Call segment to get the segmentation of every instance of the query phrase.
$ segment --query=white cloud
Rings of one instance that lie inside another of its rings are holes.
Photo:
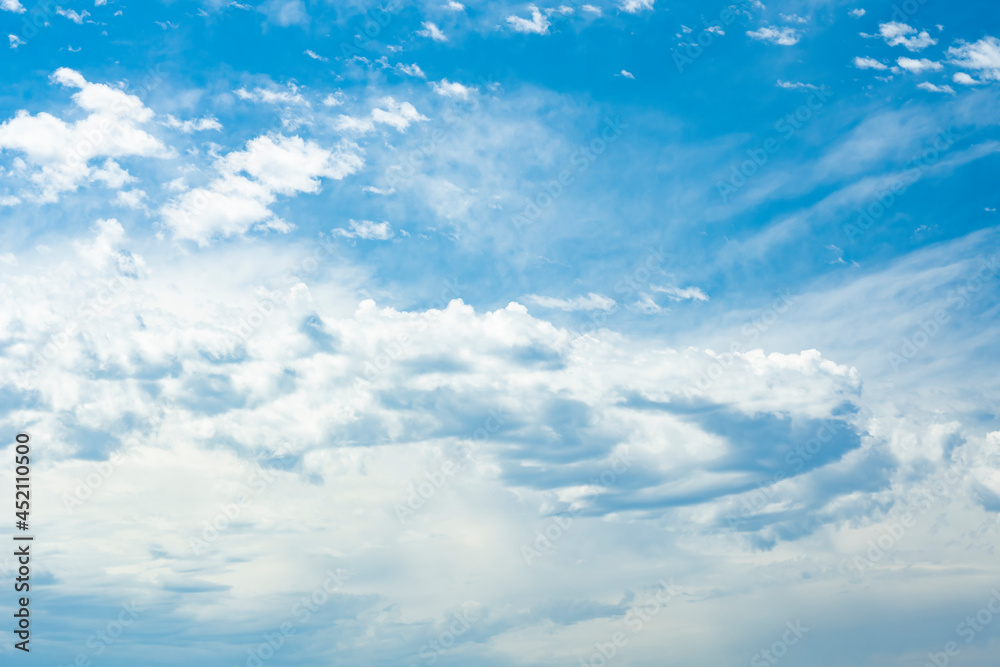
[[[768,26],[765,26],[755,31],[748,31],[745,33],[753,39],[770,43],[775,44],[788,46],[796,44],[800,39],[800,35],[796,29],[789,27],[776,28]]]
[[[473,94],[478,92],[477,88],[466,86],[457,82],[451,82],[447,79],[443,79],[439,82],[431,82],[432,90],[437,94],[442,96],[463,99],[467,99]]]
[[[269,88],[257,87],[250,91],[243,87],[234,91],[238,98],[248,101],[270,104],[283,105],[308,105],[307,101],[298,91],[298,87],[289,83],[286,90],[275,90]]]
[[[930,92],[951,94],[955,94],[954,88],[953,90],[949,85],[939,86],[929,82],[922,82],[916,87]]]
[[[613,299],[592,292],[585,296],[579,296],[569,300],[536,295],[526,295],[527,300],[544,308],[568,311],[591,311],[595,310],[610,311],[615,307],[616,303]]]
[[[782,20],[789,23],[805,24],[809,21],[807,19],[796,14],[783,14],[783,13],[779,15]]]
[[[442,42],[448,41],[448,37],[441,31],[437,25],[429,21],[424,21],[422,24],[423,29],[417,32],[418,35],[427,37],[435,41]]]
[[[27,162],[39,168],[30,178],[40,191],[35,197],[42,202],[56,202],[60,193],[77,189],[82,183],[98,179],[107,182],[117,182],[105,168],[95,168],[90,165],[91,159],[133,156],[162,158],[173,154],[157,138],[139,127],[152,120],[154,113],[137,97],[103,84],[90,83],[74,70],[62,67],[51,76],[51,81],[64,87],[79,89],[72,97],[77,106],[90,113],[84,118],[70,124],[45,112],[32,116],[25,110],[18,111],[15,117],[0,124],[0,148],[23,153]]]
[[[410,102],[397,102],[393,97],[387,97],[380,102],[387,108],[374,108],[370,115],[372,122],[390,126],[401,132],[405,132],[412,122],[427,122],[428,118],[420,114]]]
[[[618,76],[619,76],[633,80],[635,79],[635,76],[631,73],[626,70],[623,69]]]
[[[357,238],[369,240],[388,240],[392,238],[394,234],[389,222],[378,223],[367,220],[356,221],[352,219],[349,222],[349,229],[339,228],[334,229],[333,233],[337,236],[348,238]]]
[[[300,25],[304,25],[308,24],[309,18],[305,3],[301,0],[269,0],[258,8],[268,16],[269,20],[281,26]]]
[[[972,77],[966,73],[962,72],[958,72],[953,75],[953,82],[963,85],[978,85],[982,82],[976,80]]]
[[[526,19],[513,15],[507,17],[506,21],[514,31],[528,34],[532,33],[542,35],[547,34],[550,24],[548,20],[535,5],[529,5],[529,10],[531,13],[531,19]]]
[[[857,8],[849,11],[848,13],[851,17],[856,18],[861,18],[866,14],[866,10],[862,8]]]
[[[16,13],[24,13],[26,10],[19,0],[0,0],[0,10],[10,11]]]
[[[791,82],[778,79],[776,86],[786,89],[800,89],[819,90],[819,88],[813,84],[800,82]]]
[[[937,40],[930,37],[929,33],[922,31],[918,33],[916,29],[906,24],[898,22],[889,22],[879,25],[879,33],[889,46],[896,46],[901,45],[911,51],[919,51],[929,46],[937,44]]]
[[[327,107],[341,106],[347,97],[340,91],[337,92],[329,94],[322,100],[322,104]]]
[[[897,58],[897,64],[902,68],[913,73],[920,73],[926,71],[939,71],[943,69],[943,64],[924,58],[919,59],[914,59],[903,57]]]
[[[708,301],[709,298],[700,288],[694,287],[681,288],[673,285],[665,286],[651,286],[654,292],[664,293],[673,301],[689,300],[698,301]]]
[[[18,48],[20,46],[25,44],[26,42],[17,36],[18,35],[11,34],[7,37],[9,37],[9,48],[14,49]]]
[[[394,69],[408,76],[419,78],[426,78],[426,74],[422,70],[417,63],[408,64],[397,63]]]
[[[988,36],[971,44],[962,44],[956,47],[950,47],[947,52],[953,64],[963,68],[978,71],[983,78],[993,80],[1000,81],[1000,39],[992,36]]]
[[[591,4],[585,4],[581,7],[582,11],[598,16],[602,16],[603,12],[600,8]]]
[[[463,11],[466,9],[464,5],[456,0],[450,0],[443,8],[453,11]]]
[[[353,145],[342,144],[331,150],[296,136],[278,136],[261,136],[247,142],[244,150],[232,152],[218,159],[214,166],[217,176],[206,186],[187,191],[164,206],[161,211],[164,222],[173,232],[176,238],[195,241],[200,245],[208,245],[211,239],[241,234],[255,228],[289,231],[291,226],[276,216],[269,208],[279,195],[291,196],[301,193],[317,193],[321,188],[320,178],[341,179],[358,170],[364,164]]]
[[[654,0],[625,0],[619,4],[619,8],[626,13],[637,13],[646,10],[652,10],[654,7]]]
[[[60,7],[56,7],[56,14],[64,17],[77,24],[82,24],[85,19],[91,15],[85,9],[81,14],[72,9],[66,10]]]
[[[328,62],[329,58],[323,56],[315,52],[310,49],[304,50],[304,54],[313,59],[322,62]]]
[[[0,206],[13,206],[17,205],[21,203],[21,199],[19,197],[11,195],[6,195],[4,196],[0,196]]]
[[[873,58],[869,57],[855,57],[853,63],[856,68],[861,69],[867,69],[884,70],[888,69],[888,66]]]
[[[140,189],[120,190],[115,200],[116,205],[133,209],[144,210],[147,208],[144,202],[147,198],[147,193]]]
[[[181,121],[172,115],[168,114],[163,125],[182,132],[188,134],[198,131],[217,130],[221,130],[222,126],[215,117],[206,117]]]

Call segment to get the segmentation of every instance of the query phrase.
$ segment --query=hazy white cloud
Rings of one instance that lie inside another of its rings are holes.
[[[931,92],[951,94],[955,94],[954,89],[947,85],[940,86],[929,82],[922,82],[917,85],[918,88]]]
[[[75,23],[82,25],[84,20],[85,19],[90,16],[89,12],[85,10],[79,13],[74,10],[67,10],[60,7],[57,7],[55,11],[59,15],[64,17]]]
[[[353,219],[349,221],[349,229],[337,228],[333,230],[333,235],[349,238],[357,238],[369,240],[388,240],[392,238],[394,234],[390,224],[384,221],[379,223],[367,220],[363,220],[357,221]]]
[[[586,311],[599,310],[608,311],[613,309],[616,304],[614,300],[596,293],[590,293],[586,296],[579,296],[572,299],[564,299],[535,295],[529,295],[524,298],[544,308],[568,311]]]
[[[625,0],[619,4],[619,8],[626,13],[637,13],[641,11],[650,10],[654,9],[654,0]]]
[[[619,76],[633,80],[635,79],[635,76],[631,73],[626,70],[622,69],[618,76]]]
[[[322,62],[328,62],[329,58],[323,56],[315,52],[310,49],[308,49],[303,52],[310,58]]]
[[[442,96],[463,99],[467,99],[473,94],[477,92],[477,88],[463,85],[457,82],[451,82],[447,79],[443,79],[438,82],[431,82],[432,89],[437,94]]]
[[[425,21],[421,24],[423,29],[417,32],[418,35],[427,37],[435,41],[442,42],[448,41],[448,37],[441,31],[437,25],[429,21]]]
[[[673,301],[691,300],[694,301],[708,301],[709,297],[699,288],[695,287],[682,288],[672,285],[664,286],[652,286],[652,291],[665,294]]]
[[[12,34],[8,35],[9,41],[9,48],[14,49],[18,48],[20,46],[25,44],[26,42],[17,36],[17,35]]]
[[[789,27],[783,27],[777,28],[769,26],[764,26],[757,30],[753,31],[748,31],[745,33],[753,39],[779,45],[783,45],[788,46],[796,44],[800,39],[800,34],[796,29]]]
[[[856,18],[861,18],[866,14],[866,10],[862,8],[857,8],[849,11],[848,13],[851,17]]]
[[[216,130],[221,130],[222,126],[215,117],[206,117],[181,121],[172,115],[168,114],[164,123],[165,126],[175,129],[188,134],[198,131]]]
[[[0,10],[10,11],[16,13],[24,13],[26,10],[19,0],[0,0]]]
[[[881,62],[871,57],[855,57],[853,63],[856,68],[861,69],[867,69],[884,70],[888,69],[888,66]]]
[[[298,92],[298,87],[293,84],[288,84],[287,89],[283,90],[277,90],[269,88],[257,87],[248,91],[245,87],[235,90],[234,93],[241,99],[248,101],[268,104],[285,105],[308,105],[308,101]]]
[[[819,90],[819,88],[813,84],[808,83],[784,81],[779,79],[776,84],[779,87],[786,89],[798,89]]]
[[[527,19],[513,15],[507,17],[506,21],[513,31],[523,33],[530,33],[542,35],[547,34],[550,24],[548,20],[535,5],[529,5],[528,8],[531,14],[531,18]]]

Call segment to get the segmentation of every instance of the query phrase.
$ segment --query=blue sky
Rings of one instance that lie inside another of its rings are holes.
[[[607,665],[774,664],[829,666],[991,665],[1000,641],[995,547],[1000,537],[1000,387],[996,375],[1000,266],[996,177],[1000,163],[1000,15],[990,2],[792,0],[735,4],[654,0],[580,3],[337,3],[320,0],[96,2],[0,0],[0,23],[8,36],[0,92],[0,397],[7,459],[21,430],[36,443],[35,659],[46,665]]]

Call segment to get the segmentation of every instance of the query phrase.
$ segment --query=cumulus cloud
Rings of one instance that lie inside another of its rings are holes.
[[[920,31],[906,24],[898,22],[887,22],[879,25],[879,34],[889,46],[896,46],[901,45],[911,51],[919,51],[929,46],[937,44],[937,40],[933,38],[925,31]]]
[[[654,7],[654,0],[625,0],[619,4],[619,8],[626,13],[636,13],[647,10],[652,10]]]
[[[529,5],[529,10],[531,14],[531,18],[527,19],[513,15],[507,17],[506,21],[510,28],[516,32],[530,34],[530,33],[542,35],[547,34],[550,26],[549,21],[535,5]]]
[[[20,46],[25,44],[26,42],[16,35],[12,34],[8,34],[9,42],[9,48],[14,49],[18,48]]]
[[[346,238],[357,238],[369,240],[389,240],[395,235],[389,223],[384,221],[379,223],[367,220],[357,221],[353,219],[349,221],[349,228],[337,228],[333,230],[334,235]]]
[[[848,13],[851,17],[856,18],[861,18],[866,14],[866,10],[862,8],[857,8],[849,11]]]
[[[929,82],[922,82],[916,87],[930,92],[950,94],[955,94],[954,89],[947,85],[940,86]]]
[[[253,228],[289,231],[292,226],[274,214],[269,208],[279,195],[288,196],[319,192],[322,178],[339,180],[358,170],[364,162],[353,145],[341,144],[331,150],[297,136],[288,137],[279,134],[258,137],[249,141],[243,150],[231,152],[217,160],[214,166],[216,176],[208,185],[189,190],[166,204],[161,210],[164,222],[173,232],[176,238],[193,241],[205,246],[214,238],[242,234]]]
[[[84,118],[70,123],[45,112],[34,115],[25,110],[18,111],[14,117],[0,124],[0,149],[21,152],[28,163],[38,168],[29,178],[39,189],[35,196],[41,202],[56,202],[60,193],[75,190],[82,184],[96,179],[114,183],[121,179],[107,179],[109,165],[117,166],[113,159],[130,156],[163,158],[173,154],[162,142],[140,127],[153,120],[154,114],[138,97],[107,85],[88,82],[80,73],[68,68],[60,68],[51,77],[52,82],[63,87],[77,90],[72,97],[74,103],[89,114]],[[93,167],[90,162],[105,157],[104,168]]]
[[[371,132],[375,129],[376,124],[386,125],[395,129],[400,132],[405,132],[413,122],[427,122],[428,118],[419,113],[410,102],[399,102],[390,96],[383,99],[380,104],[386,108],[377,107],[372,110],[368,117],[359,118],[346,115],[339,115],[334,125],[339,131],[350,134],[365,134]]]
[[[953,76],[953,82],[963,85],[977,85],[981,83],[966,73],[962,72],[956,72]]]
[[[435,93],[442,96],[463,99],[467,99],[473,94],[477,93],[477,88],[463,85],[457,82],[451,82],[446,78],[438,82],[431,82],[432,89]]]
[[[759,29],[754,31],[748,31],[745,33],[753,39],[779,45],[783,45],[788,46],[796,44],[800,39],[800,34],[796,29],[789,27],[783,27],[777,28],[769,26],[764,26]]]
[[[867,69],[884,70],[888,69],[888,66],[873,58],[869,57],[855,57],[853,61],[854,66],[859,69]]]
[[[634,80],[635,76],[630,72],[626,70],[622,69],[618,75],[616,76],[620,76],[627,79]]]
[[[199,131],[216,130],[221,130],[222,126],[215,117],[206,117],[181,121],[172,115],[168,114],[163,124],[168,127],[175,129],[187,134]]]
[[[0,0],[0,10],[8,11],[16,13],[24,13],[26,10],[19,0]]]
[[[64,17],[77,24],[83,25],[84,20],[91,15],[85,9],[81,14],[72,9],[68,10],[58,7],[56,9],[56,14]]]
[[[981,77],[990,80],[1000,81],[1000,39],[988,36],[973,43],[967,43],[954,47],[950,47],[947,53],[954,65],[979,72]]]
[[[417,34],[432,39],[433,41],[444,42],[448,41],[447,36],[441,31],[437,25],[429,21],[422,22],[422,30],[418,31]]]
[[[527,295],[527,300],[544,308],[568,311],[588,311],[597,310],[610,311],[616,306],[616,302],[612,299],[596,293],[590,293],[586,296],[579,296],[572,299],[564,299],[535,295]]]
[[[943,69],[943,65],[939,62],[935,62],[925,58],[918,59],[914,59],[903,57],[897,58],[897,63],[901,68],[914,73],[920,73],[926,71],[939,71]]]

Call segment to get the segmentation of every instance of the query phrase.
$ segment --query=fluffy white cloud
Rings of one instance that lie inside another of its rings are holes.
[[[681,288],[673,285],[665,286],[651,286],[654,292],[664,293],[673,301],[689,300],[698,301],[708,301],[709,298],[700,288],[694,287]]]
[[[24,13],[26,10],[19,0],[0,0],[0,10],[10,11],[16,13]]]
[[[168,114],[163,124],[168,127],[179,130],[183,133],[189,134],[198,131],[217,130],[221,130],[222,126],[215,117],[208,117],[181,121],[172,115]]]
[[[977,85],[981,83],[966,73],[962,72],[956,72],[953,76],[953,82],[963,85]]]
[[[56,14],[64,17],[77,24],[81,25],[86,18],[91,15],[85,9],[81,14],[72,9],[68,10],[58,7],[56,9]]]
[[[955,93],[954,89],[947,85],[940,86],[929,82],[922,82],[916,86],[924,90],[937,93],[953,94]]]
[[[873,58],[869,57],[855,57],[853,63],[856,68],[861,69],[867,69],[884,70],[888,69],[888,66]]]
[[[14,49],[18,48],[20,46],[25,44],[26,42],[16,35],[12,34],[8,34],[9,42],[9,48]]]
[[[796,29],[789,27],[783,27],[777,28],[769,26],[764,26],[759,29],[754,31],[748,31],[745,33],[753,39],[770,43],[775,44],[788,46],[796,44],[800,39],[800,34]]]
[[[567,311],[588,311],[597,310],[610,311],[616,306],[616,302],[612,299],[596,293],[590,293],[586,296],[579,296],[569,300],[536,295],[529,295],[524,297],[529,301],[545,308]]]
[[[890,22],[879,25],[879,33],[889,46],[901,45],[911,51],[919,51],[929,46],[937,44],[937,40],[933,38],[925,31],[918,31],[909,25],[898,22]]]
[[[857,8],[849,11],[849,15],[854,18],[861,18],[866,14],[866,10],[862,8]]]
[[[962,44],[956,47],[950,47],[947,52],[953,64],[968,69],[978,71],[983,78],[1000,81],[1000,39],[988,36],[971,44]]]
[[[428,118],[419,113],[410,102],[399,102],[391,97],[386,97],[379,103],[386,108],[377,107],[372,110],[368,117],[360,118],[347,115],[339,115],[335,122],[335,126],[339,131],[349,134],[365,134],[374,131],[376,124],[386,125],[404,133],[412,123],[427,121]]]
[[[334,235],[346,238],[359,238],[369,240],[388,240],[392,238],[394,234],[390,224],[384,221],[380,223],[366,220],[357,221],[353,220],[349,220],[349,229],[337,228],[333,230]]]
[[[523,33],[532,33],[542,35],[548,32],[550,25],[549,21],[535,5],[529,5],[529,10],[531,13],[531,18],[527,19],[513,15],[507,17],[506,21],[513,31]]]
[[[448,41],[447,36],[441,31],[437,25],[432,22],[426,21],[421,24],[423,29],[417,32],[417,34],[427,37],[435,41],[444,42]]]
[[[625,0],[619,4],[619,8],[626,13],[637,13],[641,11],[650,10],[654,9],[654,0]]]
[[[244,150],[232,152],[218,159],[215,164],[216,177],[206,186],[189,190],[165,205],[161,211],[164,223],[172,230],[176,238],[195,241],[200,245],[207,245],[212,238],[242,234],[254,227],[288,232],[291,226],[276,216],[269,208],[279,195],[290,196],[302,193],[317,193],[321,188],[320,178],[341,179],[358,170],[364,164],[355,146],[346,143],[327,150],[311,140],[278,135],[258,137],[248,142]]]
[[[897,63],[901,68],[914,73],[918,73],[926,71],[939,71],[943,69],[943,65],[939,62],[935,62],[925,58],[917,59],[913,59],[905,57],[901,57],[897,59]]]
[[[303,52],[310,58],[322,62],[328,62],[329,58],[323,56],[315,52],[310,49],[308,49]]]
[[[93,167],[90,162],[99,158],[118,158],[132,156],[163,158],[172,154],[161,141],[139,127],[153,120],[154,113],[137,97],[104,84],[89,83],[76,71],[61,67],[50,77],[53,83],[78,90],[72,97],[77,106],[90,113],[84,118],[71,123],[44,112],[34,115],[25,110],[18,111],[15,117],[0,124],[0,148],[24,153],[26,161],[39,169],[29,177],[39,187],[35,198],[43,202],[57,201],[59,193],[76,190],[83,183],[99,179],[108,182],[120,181],[120,177],[108,180],[106,171]]]
[[[234,91],[238,98],[248,101],[280,105],[308,105],[308,101],[298,92],[298,87],[293,84],[288,84],[287,89],[283,90],[275,90],[270,88],[256,87],[249,91],[245,88],[241,88]]]
[[[435,93],[442,96],[464,99],[468,99],[473,94],[477,92],[477,88],[463,85],[457,82],[451,82],[446,78],[438,82],[431,82],[432,89]]]

